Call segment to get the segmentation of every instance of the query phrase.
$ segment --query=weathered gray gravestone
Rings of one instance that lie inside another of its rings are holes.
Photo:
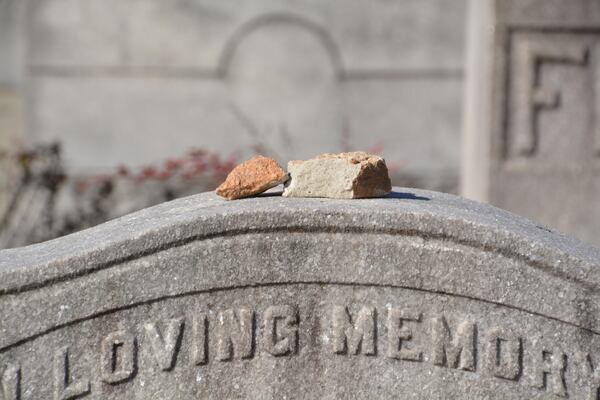
[[[600,250],[548,230],[499,209],[439,193],[397,188],[389,198],[353,201],[284,198],[272,196],[228,202],[206,193],[157,206],[70,236],[29,247],[0,251],[0,399],[122,399],[275,398],[549,399],[556,398],[597,399],[600,377]]]

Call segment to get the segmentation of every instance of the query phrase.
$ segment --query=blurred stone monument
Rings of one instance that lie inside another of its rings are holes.
[[[463,193],[469,197],[483,200],[575,235],[589,242],[600,244],[600,2],[593,0],[552,1],[538,0],[513,0],[483,1],[471,1],[470,56],[468,66],[469,78],[465,111],[466,131]]]
[[[123,163],[135,167],[177,155],[197,147],[227,155],[236,151],[242,158],[259,151],[282,161],[304,159],[326,151],[377,148],[391,164],[398,164],[405,179],[421,186],[455,190],[458,176],[465,5],[465,0],[372,0],[357,2],[330,0],[260,0],[242,3],[217,0],[135,1],[107,0],[42,0],[28,3],[27,46],[24,63],[28,81],[26,109],[28,139],[62,143],[67,174],[102,173]]]

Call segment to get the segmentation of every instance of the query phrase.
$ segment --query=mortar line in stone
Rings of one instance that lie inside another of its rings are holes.
[[[223,237],[230,237],[249,234],[272,233],[286,232],[291,233],[335,233],[358,234],[386,234],[394,236],[413,237],[418,237],[426,240],[431,239],[445,241],[490,253],[495,253],[510,259],[524,262],[533,268],[541,271],[559,279],[577,284],[586,290],[595,291],[600,291],[600,286],[596,284],[591,284],[557,269],[552,266],[533,260],[526,256],[510,250],[506,248],[494,247],[488,244],[482,244],[469,240],[454,237],[450,235],[425,232],[416,230],[374,229],[350,226],[342,227],[328,227],[282,226],[284,227],[230,230],[214,233],[196,235],[144,250],[79,271],[68,273],[60,276],[10,288],[0,289],[0,299],[5,295],[21,293],[42,288],[92,274],[124,263],[129,262],[167,250],[183,246],[194,242]],[[52,264],[39,267],[46,268]],[[85,259],[88,255],[80,257]]]
[[[98,66],[74,65],[69,66],[45,64],[34,64],[29,66],[33,76],[41,76],[67,78],[76,78],[105,77],[141,79],[145,78],[178,79],[194,79],[221,80],[225,79],[224,72],[218,69],[196,66],[124,66],[102,65]],[[364,80],[444,80],[453,81],[462,79],[464,75],[463,68],[454,66],[447,67],[408,67],[392,69],[377,68],[352,69],[339,71],[338,76],[341,81]]]
[[[36,334],[24,338],[0,348],[0,354],[58,330],[68,327],[73,326],[86,321],[146,305],[151,305],[163,301],[194,296],[197,295],[248,289],[269,287],[302,285],[307,286],[320,286],[324,285],[333,286],[362,287],[376,288],[399,289],[458,298],[502,307],[558,322],[600,336],[600,332],[574,323],[523,308],[490,300],[482,299],[477,297],[423,288],[417,288],[408,286],[370,283],[338,282],[333,281],[296,281],[292,282],[272,282],[229,286],[225,287],[211,288],[161,296],[156,298],[145,300],[103,311],[83,317],[77,318],[65,323],[54,326]]]

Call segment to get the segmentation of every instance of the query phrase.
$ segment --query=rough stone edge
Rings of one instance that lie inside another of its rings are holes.
[[[0,251],[0,295],[15,293],[67,280],[179,245],[208,237],[290,229],[313,231],[362,231],[403,234],[439,238],[521,259],[530,265],[554,276],[580,284],[587,289],[600,289],[600,248],[587,245],[574,238],[550,230],[506,211],[448,194],[407,188],[395,188],[387,198],[355,200],[284,198],[269,193],[263,196],[231,202],[220,198],[211,192],[180,199],[136,212],[87,230],[50,241],[21,248]]]

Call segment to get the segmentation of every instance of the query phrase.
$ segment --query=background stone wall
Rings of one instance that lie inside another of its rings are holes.
[[[26,77],[23,90],[26,127],[24,135],[27,142],[62,141],[67,171],[82,174],[103,172],[122,164],[137,166],[176,156],[193,147],[244,157],[257,151],[270,154],[283,161],[352,148],[380,148],[387,159],[426,187],[455,187],[458,177],[465,1],[437,0],[300,1],[273,0],[232,1],[214,0],[48,0],[26,1],[2,0],[4,15],[17,22],[12,40],[0,41],[0,55],[17,46],[24,47],[13,64]]]

